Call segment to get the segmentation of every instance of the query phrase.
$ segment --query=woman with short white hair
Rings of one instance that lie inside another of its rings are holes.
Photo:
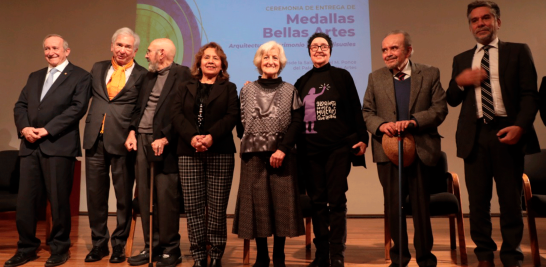
[[[267,243],[267,237],[274,235],[273,261],[274,266],[285,266],[284,246],[286,237],[294,237],[304,234],[303,220],[298,201],[299,193],[297,186],[295,151],[296,136],[303,131],[303,105],[294,86],[283,81],[279,75],[287,61],[283,47],[274,40],[260,46],[254,58],[254,63],[261,76],[256,81],[249,83],[242,88],[240,93],[241,109],[241,123],[237,129],[238,135],[241,139],[241,176],[232,232],[245,239],[256,239],[257,255],[254,267],[269,266],[270,261]]]

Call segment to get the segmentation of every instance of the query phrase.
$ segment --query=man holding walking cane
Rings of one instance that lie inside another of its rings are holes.
[[[392,262],[391,266],[406,266],[411,258],[409,251],[405,215],[399,226],[399,191],[401,188],[403,201],[409,193],[410,200],[414,214],[416,260],[419,266],[437,266],[437,259],[431,252],[433,241],[429,210],[429,192],[427,184],[432,168],[439,160],[441,153],[441,137],[438,132],[437,128],[444,120],[448,112],[445,97],[445,93],[440,83],[440,76],[438,68],[412,62],[409,59],[413,51],[409,34],[403,31],[396,30],[387,34],[382,43],[382,54],[386,66],[371,73],[368,79],[368,86],[365,94],[363,106],[363,115],[367,128],[372,134],[373,161],[377,163],[378,174],[383,188],[385,208],[385,212],[389,219],[389,227],[394,243],[390,251]],[[414,162],[402,170],[404,177],[399,189],[399,167],[394,163],[390,161],[382,147],[382,139],[384,135],[391,137],[396,136],[399,132],[408,131],[413,123],[412,133],[415,139],[416,155]],[[400,239],[399,230],[400,226],[402,230]],[[398,251],[402,251],[402,259]]]
[[[140,254],[127,259],[130,265],[141,265],[149,262],[149,257],[158,259],[157,266],[176,266],[181,260],[179,226],[178,157],[176,153],[177,143],[177,137],[171,129],[171,121],[169,112],[174,93],[181,83],[189,79],[190,75],[189,68],[173,63],[176,50],[174,43],[170,39],[163,38],[152,41],[147,50],[146,57],[149,62],[149,72],[144,81],[142,91],[132,119],[131,130],[125,144],[128,150],[137,150],[136,171],[136,177],[139,203],[145,241],[145,247]],[[154,163],[154,188],[150,188],[150,160],[153,156],[161,157],[161,161]],[[155,199],[154,222],[150,222],[150,198],[151,190],[155,190]],[[153,223],[153,243],[149,244],[149,235],[150,223]],[[150,244],[154,248],[150,252]],[[148,153],[153,154],[151,158]]]

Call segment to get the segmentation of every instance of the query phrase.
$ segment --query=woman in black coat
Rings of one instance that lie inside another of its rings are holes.
[[[181,85],[173,101],[172,110],[172,124],[179,136],[177,152],[179,156],[179,171],[188,223],[188,235],[190,243],[190,249],[195,262],[193,266],[206,266],[207,260],[207,245],[210,245],[211,267],[221,266],[221,258],[224,252],[227,237],[226,212],[233,176],[235,147],[232,132],[240,115],[236,86],[228,80],[226,55],[218,44],[212,42],[201,47],[196,55],[192,70],[193,79]]]

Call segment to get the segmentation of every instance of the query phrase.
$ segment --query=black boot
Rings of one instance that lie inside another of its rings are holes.
[[[330,257],[329,240],[328,236],[323,236],[319,237],[315,237],[313,241],[316,247],[315,258],[308,266],[309,267],[329,267],[330,265]]]
[[[255,238],[256,242],[257,250],[257,254],[256,261],[253,267],[268,267],[270,262],[269,254],[268,249],[267,238]]]
[[[273,256],[273,266],[276,267],[286,267],[285,262],[285,254],[284,252],[286,237],[280,237],[275,235],[274,237]]]

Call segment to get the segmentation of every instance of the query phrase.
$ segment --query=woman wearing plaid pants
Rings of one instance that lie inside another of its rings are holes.
[[[207,245],[211,245],[209,253],[211,260],[210,267],[221,267],[221,258],[224,252],[227,237],[226,212],[233,175],[235,146],[232,135],[232,131],[240,115],[238,98],[235,84],[228,81],[229,77],[226,71],[228,65],[224,52],[218,44],[212,42],[203,46],[197,53],[191,70],[193,79],[181,85],[173,101],[172,110],[173,125],[179,136],[178,148],[179,162],[179,171],[188,223],[188,234],[192,255],[194,259],[194,267],[203,267],[207,265]]]

